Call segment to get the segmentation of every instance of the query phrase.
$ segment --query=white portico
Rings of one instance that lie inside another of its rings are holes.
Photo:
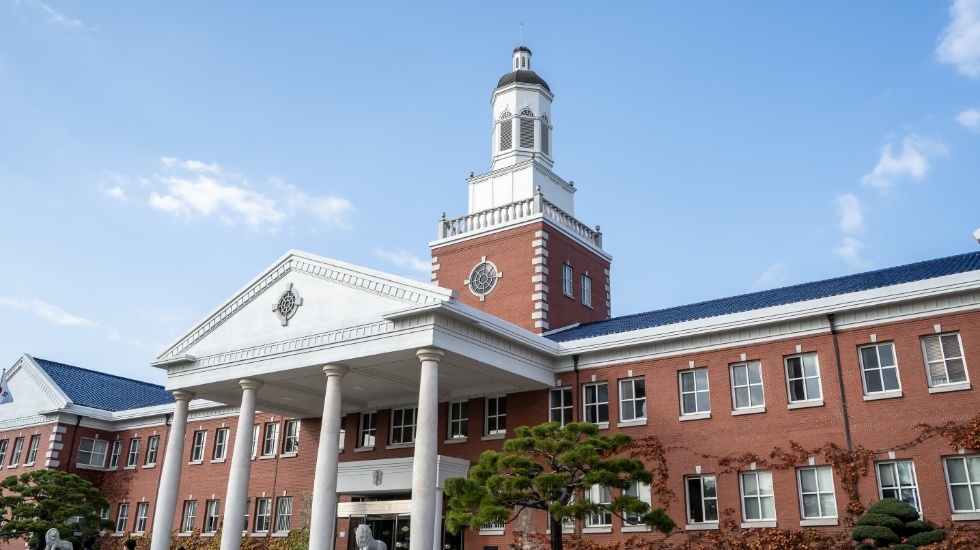
[[[392,467],[401,474],[388,480],[411,492],[411,527],[413,548],[435,548],[439,543],[442,480],[448,475],[465,475],[466,465],[437,454],[437,412],[438,402],[545,388],[554,384],[553,363],[558,345],[457,302],[450,290],[295,251],[281,258],[173,344],[153,364],[167,371],[167,388],[178,397],[174,433],[183,435],[188,398],[195,396],[240,406],[241,413],[236,432],[224,509],[223,550],[240,547],[249,479],[253,416],[255,410],[295,417],[322,417],[310,513],[310,547],[331,548],[336,537],[337,497],[353,479],[338,480],[340,418],[342,414],[406,406],[418,408],[413,459]],[[169,535],[177,505],[184,437],[172,437],[168,442],[153,530]],[[168,548],[167,535],[153,538],[153,550]],[[363,461],[344,462],[346,468],[364,469]]]

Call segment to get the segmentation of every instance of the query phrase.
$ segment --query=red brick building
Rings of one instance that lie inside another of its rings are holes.
[[[933,523],[980,520],[980,456],[935,437],[910,445],[922,432],[919,423],[967,422],[980,412],[969,369],[980,366],[980,252],[623,317],[611,317],[610,256],[602,248],[602,234],[574,218],[574,185],[552,173],[551,89],[530,67],[530,50],[515,49],[513,67],[494,91],[493,162],[489,173],[471,177],[468,214],[439,221],[430,285],[300,252],[288,252],[170,346],[153,365],[167,371],[167,389],[23,355],[8,373],[17,401],[0,407],[0,469],[8,475],[34,468],[59,468],[92,473],[114,472],[110,510],[118,536],[154,532],[153,550],[167,547],[167,534],[213,536],[223,521],[222,549],[239,548],[242,537],[270,539],[309,527],[312,547],[356,548],[353,533],[363,523],[392,549],[410,541],[414,548],[505,548],[516,528],[543,534],[548,526],[542,513],[454,537],[442,529],[444,479],[464,474],[485,449],[498,449],[515,426],[570,420],[594,421],[606,434],[622,430],[638,438],[655,436],[665,447],[669,512],[681,530],[717,530],[729,509],[741,527],[839,528],[851,495],[865,504],[890,495],[908,501]],[[851,490],[821,451],[776,468],[766,458],[777,447],[788,450],[792,441],[807,449],[875,450],[869,470]],[[600,514],[568,527],[601,542],[654,535],[611,514]],[[636,494],[658,507],[665,493],[636,486]],[[592,486],[582,496],[606,503],[610,490]]]

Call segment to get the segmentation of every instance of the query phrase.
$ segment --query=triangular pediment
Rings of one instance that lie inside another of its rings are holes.
[[[383,315],[399,310],[431,305],[453,299],[453,292],[440,287],[302,252],[291,251],[249,283],[173,344],[159,356],[157,362],[169,362],[184,356],[203,357],[267,344],[272,345],[328,331],[360,326],[381,320]],[[291,316],[284,320],[277,307],[287,290],[297,303]]]
[[[44,372],[33,360],[30,356],[25,354],[18,359],[11,368],[6,370],[8,389],[14,398],[12,402],[0,405],[0,428],[10,427],[30,423],[37,423],[44,414],[68,407],[71,403],[67,396]]]

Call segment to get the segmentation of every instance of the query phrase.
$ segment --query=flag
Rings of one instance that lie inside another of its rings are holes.
[[[13,397],[9,390],[5,370],[0,378],[0,404],[4,404],[9,403],[13,401]]]

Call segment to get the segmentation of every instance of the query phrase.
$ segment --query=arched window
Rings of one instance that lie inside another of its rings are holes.
[[[547,115],[542,115],[541,120],[541,149],[544,154],[550,155],[550,132],[549,123]]]
[[[521,57],[521,66],[522,68],[526,67],[526,58],[522,56]]]
[[[508,111],[505,110],[500,117],[500,150],[505,151],[511,149],[513,144],[513,125],[512,114]]]
[[[525,108],[520,111],[520,148],[533,149],[534,147],[534,114],[532,110],[528,108]]]

